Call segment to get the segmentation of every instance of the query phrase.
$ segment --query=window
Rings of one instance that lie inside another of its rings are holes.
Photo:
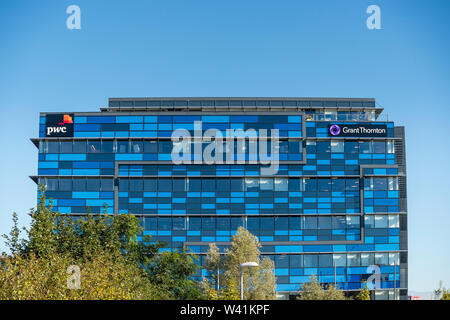
[[[230,190],[230,180],[221,179],[217,179],[216,184],[216,191],[224,191],[226,192]]]
[[[39,141],[39,153],[46,153],[46,142],[44,141]]]
[[[290,255],[290,267],[293,268],[299,268],[303,267],[303,256],[301,255]]]
[[[247,229],[250,230],[257,230],[255,231],[259,232],[259,218],[258,218],[251,217],[247,218]]]
[[[318,228],[321,229],[331,229],[331,217],[318,217]]]
[[[243,224],[244,222],[243,217],[232,217],[230,220],[231,226],[231,230],[237,230],[238,228],[239,227],[245,225]]]
[[[215,219],[212,217],[208,217],[206,218],[202,218],[202,230],[215,230]]]
[[[62,191],[72,191],[72,180],[68,179],[60,179],[59,184],[59,190]]]
[[[398,265],[400,264],[399,253],[389,253],[389,265]]]
[[[217,218],[217,230],[230,230],[230,219],[228,218]]]
[[[165,153],[165,154],[173,152],[172,151],[172,142],[170,141],[159,141],[158,144],[159,145],[158,147],[159,153]]]
[[[317,179],[305,179],[305,191],[316,191],[317,189]]]
[[[288,179],[276,178],[275,179],[275,191],[288,191]]]
[[[388,221],[387,216],[383,215],[375,215],[374,220],[375,228],[387,228],[388,224]]]
[[[331,144],[331,152],[334,153],[344,153],[344,141],[333,141],[332,139]]]
[[[147,153],[157,153],[158,149],[158,146],[156,142],[154,141],[145,141],[144,144],[144,152]]]
[[[144,220],[145,230],[157,230],[157,218],[155,217],[145,217]]]
[[[73,144],[73,153],[86,153],[86,142],[84,141],[74,141]]]
[[[289,268],[289,256],[285,255],[276,255],[275,258],[275,267],[278,268]]]
[[[87,179],[87,191],[98,191],[100,188],[100,180],[98,179]]]
[[[348,191],[352,191],[356,192],[359,191],[359,180],[357,179],[346,179],[346,186],[345,190]]]
[[[147,179],[145,180],[144,181],[144,191],[156,191],[157,189],[157,180],[155,179]]]
[[[51,141],[47,142],[47,153],[59,153],[59,142],[49,142]]]
[[[374,153],[386,153],[386,148],[385,142],[374,141],[373,143]]]
[[[399,216],[397,215],[390,216],[392,215],[388,216],[388,222],[389,228],[399,228]]]
[[[289,141],[289,153],[292,154],[298,154],[302,152],[302,141]]]
[[[211,191],[215,190],[215,183],[216,183],[215,179],[202,179],[202,191],[205,192]]]
[[[110,179],[101,179],[101,191],[114,191],[114,180]]]
[[[322,267],[332,267],[333,265],[333,256],[330,254],[320,254],[319,257],[319,266]]]
[[[258,191],[259,187],[259,179],[246,178],[245,181],[245,191]]]
[[[174,179],[173,182],[173,191],[187,191],[186,188],[186,180],[184,179]]]
[[[101,145],[99,141],[88,141],[87,146],[87,152],[90,153],[97,153],[101,152]]]
[[[63,153],[72,153],[72,142],[61,142],[60,149],[61,149],[60,152]]]
[[[363,253],[361,255],[361,266],[369,266],[374,264],[374,256],[373,254]]]
[[[374,178],[373,181],[373,189],[376,190],[387,190],[387,179],[385,178]]]
[[[120,153],[129,153],[129,141],[118,141],[117,144],[117,152]]]
[[[391,153],[391,154],[395,152],[394,149],[394,142],[392,140],[388,140],[387,142],[386,140],[386,153]]]
[[[299,191],[303,191],[302,185],[303,183],[303,179],[297,178],[290,178],[289,181],[288,185],[289,191],[297,192]]]
[[[158,218],[158,229],[161,230],[171,230],[172,228],[172,219],[170,218]]]
[[[350,228],[359,228],[360,226],[360,216],[348,216],[346,217],[347,227]]]
[[[267,178],[261,178],[260,181],[260,190],[273,190],[273,179]]]
[[[122,192],[127,192],[128,190],[128,180],[124,179],[120,179],[119,182],[119,191]]]
[[[317,153],[329,153],[331,149],[329,141],[319,141],[316,143],[317,149]]]
[[[360,255],[358,254],[349,254],[351,253],[347,254],[347,266],[360,266]]]
[[[344,254],[334,254],[333,257],[333,261],[335,266],[338,267],[345,267],[346,265],[346,255]]]
[[[398,190],[398,179],[395,177],[389,177],[388,180],[388,190]]]
[[[186,219],[184,217],[181,217],[177,218],[173,218],[173,230],[186,230]]]
[[[274,228],[274,218],[270,217],[262,217],[261,220],[261,229],[264,230],[273,230]]]
[[[345,179],[332,179],[332,191],[337,192],[343,192],[341,191],[345,190]]]
[[[369,153],[373,153],[372,146],[372,141],[362,142],[363,141],[359,142],[359,147],[360,153],[369,154]]]
[[[317,184],[318,182],[318,191],[323,192],[330,192],[331,190],[331,179],[318,179]]]
[[[190,217],[188,218],[189,224],[189,230],[201,230],[201,218],[199,217]]]
[[[345,144],[345,153],[357,153],[359,152],[358,147],[359,147],[358,142],[354,141],[346,141]]]
[[[172,191],[172,180],[168,179],[161,179],[159,180],[158,181],[158,191],[168,192]]]
[[[346,218],[342,216],[343,217],[332,217],[332,228],[335,229],[345,229],[346,227]]]
[[[309,268],[314,268],[318,267],[318,256],[316,255],[305,255],[304,258],[304,267]]]
[[[199,179],[189,179],[188,182],[188,190],[191,191],[200,192],[201,190],[201,180]]]
[[[276,217],[275,220],[275,229],[278,230],[287,230],[289,229],[288,224],[289,226],[289,221],[287,217]]]
[[[364,217],[365,223],[365,227],[368,228],[374,228],[374,216],[372,215],[365,215]]]
[[[105,153],[114,153],[114,145],[113,141],[102,141],[102,152]]]
[[[86,180],[84,179],[74,179],[73,182],[73,191],[86,191]]]
[[[143,142],[141,141],[131,141],[131,152],[134,153],[142,153],[143,151]]]
[[[231,182],[231,191],[234,192],[240,192],[244,191],[244,187],[243,180],[241,179],[232,179]]]
[[[304,217],[304,223],[305,229],[317,229],[317,217]]]
[[[380,265],[388,265],[388,254],[386,253],[375,253],[375,264]]]
[[[129,190],[132,191],[137,191],[139,192],[143,190],[143,180],[140,180],[130,179],[129,184]]]

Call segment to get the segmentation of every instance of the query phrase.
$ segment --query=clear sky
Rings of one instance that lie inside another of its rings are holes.
[[[1,0],[0,5],[0,130],[1,143],[0,164],[0,234],[7,233],[11,226],[11,213],[17,211],[23,226],[30,222],[27,213],[36,203],[36,186],[27,176],[37,173],[37,150],[28,138],[38,137],[38,116],[40,111],[96,111],[107,104],[107,97],[216,96],[344,97],[374,97],[396,124],[406,125],[409,223],[409,287],[415,291],[429,291],[437,287],[440,279],[450,287],[450,209],[449,138],[450,104],[450,1],[378,0],[325,0],[291,1],[193,0],[189,1],[85,0],[31,1]],[[81,30],[67,30],[66,25],[66,7],[76,3],[81,9]],[[366,26],[366,8],[373,3],[381,8],[381,30],[368,30]]]

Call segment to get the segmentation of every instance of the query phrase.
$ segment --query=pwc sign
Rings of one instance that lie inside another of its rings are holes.
[[[48,114],[46,117],[46,137],[73,137],[74,127],[73,123],[73,119],[74,115],[72,114]]]

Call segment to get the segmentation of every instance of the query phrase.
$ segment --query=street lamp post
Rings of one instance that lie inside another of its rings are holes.
[[[256,262],[245,262],[240,265],[240,273],[241,277],[240,282],[240,300],[243,300],[243,268],[253,267],[257,267],[260,265]]]

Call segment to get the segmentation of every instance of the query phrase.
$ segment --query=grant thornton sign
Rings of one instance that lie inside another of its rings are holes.
[[[386,125],[358,124],[346,125],[348,124],[328,124],[328,132],[329,136],[334,137],[387,137],[387,129]]]

